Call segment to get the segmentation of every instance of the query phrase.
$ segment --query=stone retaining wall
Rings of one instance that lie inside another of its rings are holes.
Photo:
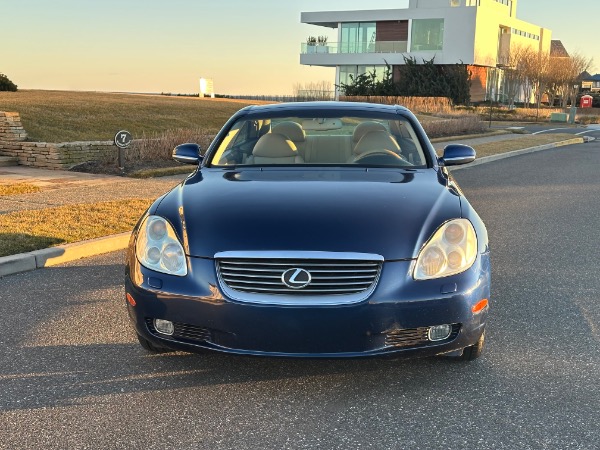
[[[27,142],[4,142],[0,141],[0,155],[5,156],[17,157],[20,165],[32,166],[42,168],[62,170],[68,169],[78,164],[89,161],[106,160],[116,155],[117,149],[111,141],[93,141],[87,142],[53,143]]]
[[[4,112],[0,111],[0,141],[23,141],[27,138],[27,134],[23,128],[21,123],[19,114],[15,112]]]
[[[115,159],[117,152],[117,148],[112,141],[95,141],[60,143],[26,142],[27,135],[21,124],[19,114],[12,112],[0,112],[0,156],[17,157],[20,165],[31,166],[50,169],[69,169],[75,165],[89,161]]]

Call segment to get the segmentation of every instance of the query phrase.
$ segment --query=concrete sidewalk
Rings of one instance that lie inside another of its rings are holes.
[[[158,178],[138,179],[55,170],[47,170],[18,166],[0,168],[0,184],[23,183],[32,184],[40,187],[42,191],[28,194],[0,196],[0,221],[3,215],[14,211],[35,210],[70,204],[93,203],[124,199],[147,198],[157,198],[185,179],[187,175],[177,175]],[[107,252],[123,249],[128,245],[129,233],[58,246],[33,252],[5,257],[0,257],[0,277],[11,274],[33,270]],[[481,158],[466,166],[460,166],[453,170],[459,170],[505,158],[564,145],[576,143],[577,139],[565,141],[563,137],[560,142],[533,147]],[[529,135],[515,134],[504,134],[484,137],[471,137],[434,143],[435,150],[442,149],[451,142],[474,146],[486,143],[518,139]],[[579,137],[579,143],[584,141]]]
[[[16,211],[40,209],[68,204],[89,203],[124,199],[158,197],[163,194],[184,179],[187,175],[177,175],[159,178],[137,179],[106,175],[101,175],[55,170],[48,170],[32,168],[23,166],[3,167],[0,171],[0,184],[21,183],[31,184],[42,188],[39,192],[27,194],[0,196],[0,214]]]

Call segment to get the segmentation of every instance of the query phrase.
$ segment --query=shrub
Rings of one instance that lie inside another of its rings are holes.
[[[485,124],[480,120],[478,116],[472,115],[467,115],[451,119],[435,121],[426,121],[421,124],[430,138],[464,135],[469,134],[477,134],[483,132],[485,128]]]
[[[429,60],[424,59],[422,64],[417,63],[416,57],[404,57],[405,64],[394,68],[399,79],[395,82],[392,67],[386,62],[382,80],[378,79],[377,74],[375,70],[355,77],[350,74],[351,84],[340,83],[340,90],[348,96],[395,96],[418,97],[446,97],[451,99],[455,105],[462,104],[469,104],[470,98],[471,73],[465,64],[435,65],[435,57]]]
[[[456,106],[460,104],[467,105],[470,101],[470,94],[471,74],[466,65],[462,64],[444,65],[435,64],[435,56],[429,60],[423,59],[420,65],[415,57],[404,57],[405,64],[397,67],[399,77],[397,85],[397,89],[402,95],[413,96],[446,97],[450,98]]]
[[[580,124],[585,124],[583,125],[592,124],[596,124],[600,123],[600,116],[588,115],[581,115],[583,116],[578,116],[578,120]]]
[[[1,73],[0,74],[0,91],[9,91],[16,92],[17,90],[17,85],[16,85],[5,75]]]
[[[171,161],[173,148],[181,143],[193,142],[199,144],[203,152],[207,149],[217,132],[217,129],[173,129],[162,133],[144,134],[141,139],[134,140],[130,148],[125,151],[125,162],[146,162]],[[102,162],[110,164],[116,163],[117,157],[117,151],[113,154],[107,155],[107,159]]]
[[[164,132],[148,135],[143,135],[141,139],[134,141],[130,151],[127,152],[127,159],[131,161],[140,160],[146,161],[167,160],[171,160],[174,147],[182,143],[193,142],[199,144],[203,152],[207,149],[218,130],[190,129],[175,129]]]
[[[450,114],[453,110],[452,104],[448,98],[444,97],[412,97],[390,96],[340,96],[340,101],[376,103],[378,104],[399,105],[406,107],[414,113],[446,113]]]

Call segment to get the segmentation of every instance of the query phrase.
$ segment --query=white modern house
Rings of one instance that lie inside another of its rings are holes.
[[[510,49],[517,45],[531,47],[539,52],[550,53],[552,31],[516,18],[517,0],[410,0],[409,8],[380,10],[301,12],[301,22],[337,30],[337,42],[308,42],[302,45],[300,61],[303,65],[336,67],[336,85],[350,82],[349,74],[354,76],[376,70],[378,75],[383,75],[386,63],[393,67],[403,65],[405,56],[415,57],[419,63],[435,57],[435,64],[467,64],[472,73],[472,101],[482,101],[490,97],[496,98],[500,89],[502,68],[506,66]]]

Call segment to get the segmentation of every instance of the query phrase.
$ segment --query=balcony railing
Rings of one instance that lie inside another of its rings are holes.
[[[301,54],[327,54],[331,53],[342,54],[386,53],[407,53],[408,49],[408,41],[377,41],[370,43],[328,43],[324,45],[310,45],[306,43],[302,43]]]

